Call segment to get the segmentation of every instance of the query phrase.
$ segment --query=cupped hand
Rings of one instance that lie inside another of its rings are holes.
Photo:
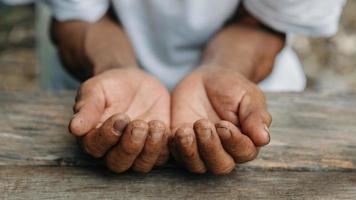
[[[271,116],[267,111],[264,94],[258,87],[236,71],[215,66],[202,66],[195,71],[180,82],[173,92],[172,97],[171,122],[173,138],[170,142],[170,150],[176,160],[184,164],[189,171],[197,173],[202,173],[209,171],[215,174],[226,174],[230,172],[234,169],[236,163],[242,163],[252,160],[257,156],[259,147],[263,146],[269,143],[270,138],[268,128],[271,123]]]
[[[79,90],[74,107],[74,115],[69,125],[69,129],[72,134],[80,138],[85,151],[95,158],[104,157],[107,165],[110,169],[118,173],[123,172],[131,168],[136,171],[141,172],[148,172],[156,165],[162,165],[167,161],[169,154],[167,145],[170,123],[170,96],[166,88],[148,74],[138,68],[123,68],[119,69],[111,69],[93,77],[82,84]]]

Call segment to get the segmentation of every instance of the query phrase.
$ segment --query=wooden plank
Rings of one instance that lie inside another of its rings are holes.
[[[263,149],[258,159],[247,164],[241,165],[241,168],[259,170],[274,170],[278,169],[306,171],[355,171],[356,167],[356,95],[335,96],[319,95],[305,93],[301,94],[268,94],[269,108],[274,118],[272,129],[272,143]],[[70,119],[74,93],[72,92],[54,94],[41,92],[35,93],[20,93],[0,92],[0,165],[30,165],[73,166],[98,164],[87,156],[83,155],[78,148],[75,139],[67,133],[67,124]]]
[[[183,171],[168,169],[156,170],[146,175],[131,173],[116,175],[100,168],[72,167],[4,167],[0,168],[0,199],[122,199],[235,199],[311,199],[315,200],[322,199],[356,199],[356,172],[299,172],[277,171],[260,171],[256,172],[250,171],[238,172],[236,171],[229,175],[220,177],[209,175],[192,175]]]

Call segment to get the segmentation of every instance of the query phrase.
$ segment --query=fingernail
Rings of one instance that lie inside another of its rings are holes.
[[[121,120],[116,120],[118,121],[115,121],[113,125],[114,131],[116,133],[119,135],[121,135],[124,130],[126,127],[127,123],[125,121]]]
[[[220,139],[226,140],[231,138],[231,134],[230,130],[226,127],[218,127],[217,129],[217,133],[218,132],[220,137],[222,138]]]
[[[137,128],[133,128],[131,134],[131,140],[134,142],[139,143],[137,142],[141,142],[145,139],[146,135],[146,130],[143,128],[135,127]]]
[[[189,134],[189,133],[181,135],[177,138],[177,139],[179,143],[183,146],[184,146],[188,147],[192,145],[194,138],[193,140],[193,135],[194,133]]]
[[[164,130],[163,132],[162,129],[154,129],[152,130],[151,128],[150,132],[151,130],[150,136],[153,142],[157,142],[161,141],[163,134]]]
[[[205,141],[209,140],[211,138],[212,134],[212,130],[210,128],[206,127],[202,128],[198,128],[199,136],[198,136],[200,141],[204,142]]]
[[[270,132],[268,127],[265,123],[264,126],[264,128],[266,136],[268,139],[269,142],[270,140]]]
[[[192,145],[193,141],[193,137],[188,135],[188,136],[183,137],[179,138],[179,143],[183,146],[184,146],[188,147]]]

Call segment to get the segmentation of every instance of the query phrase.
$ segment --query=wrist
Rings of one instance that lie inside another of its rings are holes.
[[[126,34],[119,25],[108,16],[104,16],[101,20],[87,30],[83,46],[84,52],[86,59],[91,67],[92,75],[96,75],[110,69],[121,68],[138,68],[138,64],[136,60],[135,54],[133,49]]]
[[[238,25],[247,27],[252,28],[257,30],[266,32],[271,34],[275,36],[280,38],[283,42],[285,42],[286,36],[286,34],[282,32],[280,32],[266,25],[257,18],[250,13],[245,7],[243,3],[242,3],[240,7],[238,9],[235,16],[233,17],[231,21],[229,21],[229,24],[238,24]]]
[[[266,78],[271,72],[273,68],[275,58],[284,46],[284,40],[268,32],[262,31],[253,27],[237,24],[231,24],[220,31],[210,40],[203,54],[202,60],[202,64],[209,65],[221,66],[220,68],[232,69],[244,76],[248,79],[256,83]]]
[[[136,68],[138,69],[139,67],[137,63],[135,62],[127,62],[117,58],[115,55],[106,54],[104,55],[98,55],[93,58],[88,58],[88,61],[89,59],[91,64],[90,65],[92,70],[92,76],[94,76],[104,72],[108,70],[115,69],[119,69]]]
[[[254,73],[253,73],[251,68],[249,64],[249,66],[241,64],[237,64],[218,62],[204,62],[199,66],[198,70],[207,71],[208,71],[211,73],[219,73],[224,72],[229,73],[236,74],[254,82]]]

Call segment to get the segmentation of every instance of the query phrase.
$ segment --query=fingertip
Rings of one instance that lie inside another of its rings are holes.
[[[169,151],[167,146],[166,149],[165,147],[159,156],[155,164],[155,166],[162,166],[166,164],[169,159],[170,156]]]
[[[246,135],[242,134],[240,130],[236,126],[229,122],[223,122],[223,121],[216,124],[217,130],[217,132],[221,140],[224,147],[224,148],[235,161],[237,163],[242,163],[247,162],[253,160],[257,157],[258,153],[255,145],[250,138]],[[225,137],[228,133],[229,137]]]
[[[209,120],[205,119],[200,119],[194,123],[194,130],[196,137],[198,141],[198,143],[204,143],[209,141],[212,139],[213,139],[214,134],[213,131],[214,131],[213,128],[215,129],[212,125],[212,124]]]
[[[175,137],[175,141],[178,145],[179,146],[189,146],[193,143],[194,139],[194,133],[192,129],[188,127],[182,127],[178,129],[177,129]]]
[[[169,129],[167,128],[166,128],[164,133],[163,140],[163,144],[161,152],[155,164],[157,166],[164,166],[162,165],[166,164],[170,157],[170,147],[169,141],[171,137],[171,133]]]
[[[147,124],[148,128],[148,134],[142,151],[138,157],[136,159],[133,164],[132,169],[135,171],[142,173],[146,173],[150,171],[155,165],[158,159],[161,152],[162,152],[163,142],[163,138],[165,131],[165,127],[164,123],[158,120],[152,120]],[[137,125],[141,127],[142,127],[142,124]]]
[[[130,128],[140,128],[144,130],[148,131],[149,127],[146,121],[140,119],[136,119],[136,120],[131,121],[129,125],[132,127]]]
[[[270,134],[271,136],[270,131],[267,125],[265,124],[264,123],[264,128],[265,134],[267,138],[267,143],[265,145],[269,144],[271,139],[271,138]]]
[[[90,155],[94,157],[94,158],[98,158],[102,157],[105,152],[100,149],[100,146],[99,148],[97,144],[96,146],[96,142],[93,141],[93,136],[94,138],[97,130],[92,129],[94,130],[90,131],[89,132],[89,133],[84,136],[82,142],[82,147],[85,152]]]
[[[198,150],[194,132],[193,127],[193,126],[188,124],[184,124],[175,130],[174,139],[174,144],[178,152],[178,157],[180,158],[180,162],[184,163],[185,166],[187,170],[193,173],[202,174],[206,172],[207,170],[204,163],[200,157]]]
[[[165,130],[166,126],[165,125],[162,121],[158,120],[151,120],[148,124],[148,125],[150,129],[154,129]]]
[[[153,120],[148,123],[148,130],[149,128],[148,134],[148,138],[154,143],[156,143],[161,142],[165,134],[165,130],[166,128],[163,122],[162,122],[158,120]]]
[[[116,114],[112,116],[111,119],[113,119],[114,123],[113,124],[113,129],[120,134],[122,133],[130,122],[130,118],[125,114]]]
[[[223,169],[213,170],[211,170],[212,174],[217,175],[226,175],[232,172],[235,168],[235,162],[231,159],[230,159],[228,164],[225,165],[227,166]]]
[[[246,123],[243,127],[243,132],[250,137],[250,138],[256,146],[264,146],[270,143],[270,134],[268,129],[266,125],[262,123],[257,123],[250,120],[246,122]]]
[[[230,122],[226,121],[219,121],[219,122],[215,124],[215,126],[217,133],[219,137],[222,141],[223,142],[227,140],[231,139],[232,135]]]
[[[259,137],[256,137],[256,144],[255,142],[256,146],[262,147],[260,146],[263,146],[268,145],[270,141],[270,134],[269,130],[265,124],[262,124],[258,127],[256,127],[256,132],[258,132]]]
[[[69,127],[69,132],[75,136],[80,136],[78,137],[85,135],[89,130],[90,132],[90,128],[89,128],[81,117],[77,115],[78,116],[74,116],[71,120],[68,127]]]
[[[211,127],[211,122],[207,119],[199,119],[201,120],[197,120],[194,124],[193,126],[195,130],[198,129],[210,129]]]

